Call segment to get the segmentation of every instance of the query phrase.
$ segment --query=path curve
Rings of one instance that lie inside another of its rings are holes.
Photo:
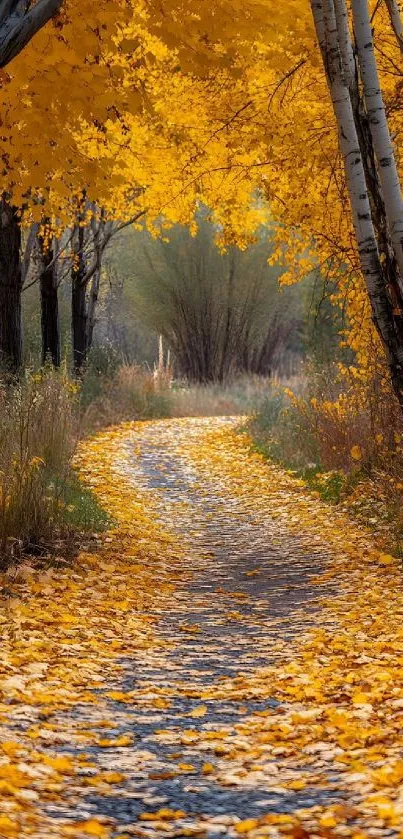
[[[227,481],[199,474],[197,464],[188,457],[190,441],[193,452],[201,447],[206,430],[239,426],[239,419],[155,421],[144,426],[141,433],[129,433],[122,447],[125,463],[115,462],[116,473],[151,499],[159,523],[175,535],[182,549],[185,577],[172,595],[168,608],[158,615],[157,635],[165,642],[161,649],[145,660],[126,662],[124,681],[116,688],[141,695],[141,701],[129,709],[111,701],[109,711],[119,722],[119,733],[127,731],[135,735],[135,747],[130,751],[93,754],[103,771],[123,770],[128,777],[124,787],[108,796],[87,796],[75,803],[74,818],[111,817],[119,827],[140,836],[201,834],[233,836],[238,822],[270,812],[290,812],[344,797],[342,792],[287,789],[283,783],[298,780],[299,774],[292,766],[271,765],[271,777],[264,771],[251,772],[247,779],[226,761],[220,763],[220,732],[240,726],[252,714],[275,709],[276,700],[243,695],[226,697],[225,691],[216,691],[225,678],[238,678],[243,683],[256,668],[272,663],[279,649],[283,658],[285,644],[312,624],[322,592],[311,580],[326,569],[329,559],[324,548],[306,547],[299,537],[267,512],[261,519],[248,507],[248,486],[243,495],[235,494]],[[161,810],[178,814],[165,822],[145,818]],[[52,805],[49,815],[62,817],[71,816],[71,809]],[[196,732],[211,732],[211,749],[198,740]],[[211,779],[209,773],[214,765],[222,769],[221,781]]]
[[[236,429],[240,419],[210,418],[135,423],[108,430],[83,445],[80,471],[117,522],[95,555],[83,554],[72,569],[30,577],[16,589],[16,597],[0,619],[7,628],[1,662],[9,673],[0,704],[0,798],[5,796],[5,816],[0,815],[0,836],[39,839],[157,837],[262,837],[361,836],[360,825],[371,825],[366,836],[397,837],[395,814],[395,790],[400,774],[400,670],[390,650],[399,650],[403,600],[400,571],[392,558],[374,548],[368,535],[307,493],[303,485],[252,453],[248,440]],[[388,743],[388,765],[384,772],[379,744]],[[387,620],[376,617],[381,598]]]

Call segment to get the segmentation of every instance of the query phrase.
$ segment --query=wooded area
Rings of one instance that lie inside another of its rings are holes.
[[[239,839],[386,839],[403,837],[403,657],[403,156],[403,16],[398,0],[95,0],[0,0],[0,606],[0,839],[149,839],[187,837]]]
[[[35,280],[41,287],[42,358],[60,364],[58,289],[68,273],[71,278],[72,359],[76,374],[84,367],[92,340],[103,260],[110,242],[122,225],[144,225],[157,236],[169,236],[170,225],[191,224],[199,204],[209,205],[218,245],[246,248],[269,215],[276,225],[270,261],[287,266],[281,282],[293,282],[320,266],[345,314],[346,336],[361,369],[382,361],[381,345],[371,359],[365,358],[367,345],[375,346],[373,320],[389,367],[392,384],[399,401],[402,389],[401,238],[403,204],[399,179],[399,77],[394,69],[402,61],[397,8],[394,4],[353,2],[350,14],[344,0],[304,3],[290,0],[272,22],[264,2],[237,5],[230,21],[224,3],[217,3],[213,26],[205,4],[184,31],[181,19],[188,8],[186,3],[101,2],[93,19],[89,8],[77,17],[75,3],[3,2],[2,20],[4,53],[3,104],[3,186],[0,252],[1,269],[0,348],[4,367],[14,375],[22,367],[21,294]],[[287,55],[283,50],[283,32],[294,46]],[[340,178],[343,160],[346,180]],[[323,72],[317,73],[321,55]]]
[[[255,434],[284,462],[302,469],[356,471],[400,472],[403,377],[403,209],[400,156],[402,39],[399,9],[395,3],[337,0],[289,0],[278,9],[265,0],[233,4],[231,15],[224,0],[215,0],[213,16],[207,1],[196,12],[190,0],[117,0],[92,3],[2,0],[1,9],[3,186],[0,219],[0,354],[5,392],[12,413],[16,393],[24,406],[30,404],[38,371],[59,370],[69,394],[76,393],[79,422],[110,422],[142,415],[183,412],[185,395],[197,405],[201,396],[188,394],[195,385],[235,389],[227,404],[240,411],[238,386],[258,418]],[[249,392],[257,392],[253,408]]]

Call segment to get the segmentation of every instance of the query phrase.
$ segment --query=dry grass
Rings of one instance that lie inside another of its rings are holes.
[[[53,538],[62,525],[63,517],[62,487],[67,477],[77,438],[76,390],[63,374],[59,375],[46,371],[38,375],[27,376],[20,384],[12,386],[0,383],[0,558],[3,564],[13,557],[17,558],[27,549],[34,550]]]
[[[253,413],[264,400],[271,387],[271,380],[257,376],[248,376],[244,375],[236,378],[231,382],[225,385],[197,385],[187,386],[181,383],[174,385],[170,395],[170,404],[171,416],[206,416],[247,415]]]
[[[83,427],[88,430],[104,427],[125,421],[164,417],[235,415],[251,414],[264,400],[271,386],[271,380],[256,376],[240,376],[227,385],[189,385],[181,381],[172,381],[168,369],[158,367],[153,373],[137,365],[122,365],[113,377],[99,376],[97,380],[97,392],[94,398],[92,392],[88,394],[89,383],[94,390],[93,380],[85,385],[85,399],[88,403],[83,412]]]
[[[170,381],[147,370],[137,365],[122,365],[112,377],[105,375],[99,376],[96,382],[96,393],[88,392],[89,385],[94,389],[94,382],[84,383],[84,407],[82,417],[82,427],[86,432],[127,421],[145,419],[170,415],[169,410]]]
[[[378,532],[384,541],[391,544],[403,554],[403,417],[386,377],[379,370],[364,379],[347,370],[342,372],[336,367],[325,375],[314,375],[292,387],[275,386],[252,420],[250,428],[257,446],[263,453],[295,471],[305,479],[310,487],[326,500],[343,503],[361,522]]]

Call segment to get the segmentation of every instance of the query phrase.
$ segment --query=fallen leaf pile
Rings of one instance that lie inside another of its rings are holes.
[[[74,566],[4,575],[0,615],[3,639],[0,654],[0,837],[144,837],[160,836],[335,837],[403,836],[403,589],[400,563],[343,515],[308,495],[303,484],[251,452],[249,442],[228,420],[196,419],[122,425],[83,443],[77,468],[117,525],[105,535],[98,553],[80,555]]]
[[[77,459],[79,467],[118,526],[107,533],[100,553],[81,554],[73,566],[39,572],[27,566],[13,577],[13,570],[1,580],[6,593],[0,603],[0,620],[2,635],[0,654],[0,716],[1,732],[0,755],[0,836],[62,836],[63,829],[45,818],[41,810],[57,799],[62,789],[92,762],[84,752],[75,760],[62,754],[73,737],[63,725],[63,718],[73,709],[95,706],[105,735],[82,732],[81,741],[84,745],[96,743],[103,749],[130,746],[133,736],[108,737],[108,729],[113,727],[113,720],[102,721],[102,700],[98,692],[119,680],[123,657],[140,657],[152,645],[156,610],[168,599],[174,582],[173,565],[177,558],[171,538],[153,521],[142,500],[140,490],[134,492],[112,467],[123,432],[117,428],[85,443]],[[107,829],[90,820],[87,825],[73,826],[71,835],[105,836]],[[108,786],[122,780],[120,775],[100,773],[95,782]]]

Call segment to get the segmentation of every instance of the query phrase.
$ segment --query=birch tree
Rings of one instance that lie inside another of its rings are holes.
[[[375,56],[372,29],[367,0],[352,0],[352,9],[359,65],[369,123],[376,157],[391,240],[400,272],[400,285],[402,289],[403,267],[403,201],[394,151],[390,134]]]
[[[392,28],[396,36],[397,42],[400,49],[403,53],[403,26],[400,9],[397,0],[386,0],[386,4],[391,22]]]
[[[388,295],[372,215],[363,160],[356,125],[349,84],[350,79],[346,78],[346,70],[350,72],[350,51],[348,47],[347,22],[339,6],[338,21],[345,20],[341,28],[345,38],[342,52],[336,14],[336,0],[311,0],[311,7],[317,36],[324,62],[329,91],[338,128],[340,149],[343,158],[348,192],[361,267],[372,308],[374,321],[386,350],[393,386],[403,408],[403,331],[401,319],[395,317],[393,303]]]

